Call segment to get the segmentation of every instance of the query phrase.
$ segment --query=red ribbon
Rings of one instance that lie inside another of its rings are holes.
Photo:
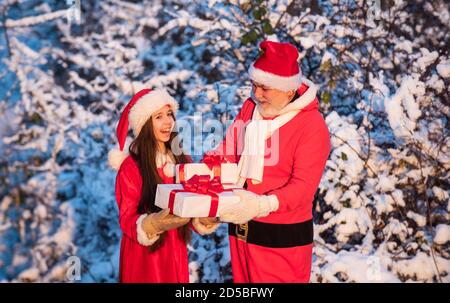
[[[169,197],[169,201],[168,208],[170,209],[170,213],[173,214],[174,204],[176,194],[180,192],[186,192],[182,189],[180,190],[171,190]]]
[[[228,163],[228,161],[225,156],[217,155],[205,155],[201,162],[207,165],[209,169],[213,171],[213,174],[214,178],[217,177],[221,178],[221,164],[224,163]],[[178,169],[179,182],[181,183],[185,183],[186,181],[185,164],[179,164]]]
[[[226,158],[222,155],[205,155],[201,162],[202,162],[207,165],[210,170],[213,170],[214,176],[215,177],[220,177],[221,175],[221,165],[222,163],[226,163],[228,162]]]
[[[185,164],[180,164],[178,167],[179,178],[179,182],[181,183],[185,183],[186,179],[185,181]]]
[[[172,214],[173,213],[174,203],[176,194],[180,192],[189,192],[207,195],[211,196],[211,204],[209,213],[207,217],[214,217],[217,215],[219,198],[219,194],[225,191],[232,191],[230,190],[224,190],[224,189],[220,181],[220,177],[214,177],[211,181],[209,175],[195,175],[187,181],[183,183],[183,189],[177,190],[171,190],[169,198],[169,208]]]

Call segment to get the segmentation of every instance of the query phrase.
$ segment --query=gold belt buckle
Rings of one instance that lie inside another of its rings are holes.
[[[247,242],[248,228],[248,223],[243,223],[245,224],[240,224],[236,225],[236,234],[238,239],[241,240],[245,242]]]

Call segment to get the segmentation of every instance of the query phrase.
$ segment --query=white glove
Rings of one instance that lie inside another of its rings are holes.
[[[255,218],[264,217],[268,215],[269,213],[277,210],[279,206],[279,202],[276,195],[258,195],[246,190],[236,190],[232,192],[241,198],[241,201],[237,204],[223,210],[219,215],[222,222],[228,222],[236,224],[242,224],[247,222]]]

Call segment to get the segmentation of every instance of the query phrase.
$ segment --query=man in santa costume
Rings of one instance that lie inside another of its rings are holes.
[[[314,195],[318,187],[330,150],[330,141],[328,129],[319,110],[319,102],[316,96],[318,87],[302,76],[298,63],[298,50],[291,44],[264,40],[260,45],[262,53],[251,66],[248,71],[252,84],[252,96],[245,101],[235,120],[228,130],[225,139],[214,152],[223,154],[232,162],[238,163],[240,175],[239,182],[247,191],[235,191],[241,198],[241,203],[220,213],[221,222],[229,222],[229,229],[232,269],[235,282],[308,282],[310,277],[313,243],[313,231],[312,210]]]

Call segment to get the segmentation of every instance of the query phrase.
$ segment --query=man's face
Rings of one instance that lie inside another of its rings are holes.
[[[257,82],[252,81],[252,91],[257,103],[260,107],[262,116],[267,118],[276,116],[291,100],[295,94],[295,91],[290,91],[286,92],[276,89],[270,88]]]

